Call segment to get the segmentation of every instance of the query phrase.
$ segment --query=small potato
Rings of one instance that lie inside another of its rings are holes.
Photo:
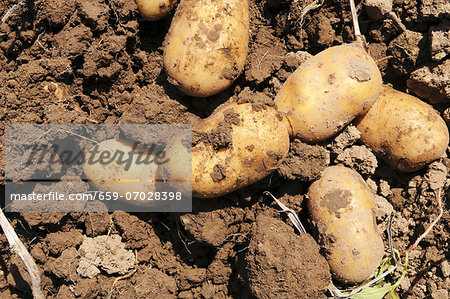
[[[343,283],[358,283],[363,281],[371,275],[379,266],[384,253],[384,246],[376,225],[373,209],[374,205],[374,197],[369,187],[356,171],[339,165],[326,168],[320,179],[311,185],[308,192],[308,207],[311,218],[319,234],[319,243],[325,250],[325,254],[334,278]]]
[[[136,4],[141,15],[145,20],[151,21],[155,21],[160,19],[164,17],[173,9],[177,2],[177,0],[136,0]]]
[[[91,149],[90,151],[95,150],[95,154],[89,154],[87,159],[84,164],[83,168],[86,178],[90,181],[100,190],[108,192],[116,192],[125,199],[127,192],[155,192],[155,180],[157,175],[158,167],[157,163],[144,163],[136,164],[137,159],[141,154],[141,161],[152,160],[150,156],[148,159],[148,154],[135,152],[129,161],[129,154],[133,148],[127,143],[114,139],[110,139],[102,142]],[[128,201],[132,204],[140,204],[140,202]]]
[[[388,86],[383,86],[381,95],[366,115],[356,120],[357,129],[361,132],[361,138],[363,142],[382,158],[392,167],[405,172],[411,172],[416,171],[422,168],[445,153],[449,142],[449,132],[446,124],[437,111],[431,106],[423,102],[415,97],[396,90]]]
[[[260,180],[279,167],[289,150],[289,137],[286,125],[283,121],[283,117],[273,108],[268,106],[261,107],[250,103],[240,103],[233,102],[223,104],[210,116],[194,128],[194,133],[192,155],[192,185],[194,197],[209,198],[221,196]]]
[[[178,7],[165,40],[164,59],[164,65],[170,81],[186,94],[199,97],[207,97],[218,93],[231,85],[243,70],[248,50],[249,36],[249,8],[247,0],[182,0]]]
[[[349,123],[357,116],[365,113],[375,101],[379,95],[382,83],[381,75],[375,62],[364,50],[355,45],[342,45],[332,47],[321,52],[303,63],[287,80],[279,92],[275,100],[278,109],[285,114],[291,125],[290,135],[308,143],[315,143],[326,139],[332,136]]]

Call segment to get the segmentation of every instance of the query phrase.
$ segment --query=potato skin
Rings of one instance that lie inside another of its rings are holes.
[[[279,167],[287,154],[289,149],[289,137],[286,125],[281,115],[273,108],[268,106],[256,108],[250,103],[244,103],[240,104],[233,102],[223,104],[209,117],[203,120],[198,126],[194,127],[195,133],[201,137],[199,142],[194,145],[192,151],[192,185],[194,197],[205,198],[219,197],[260,180]],[[227,123],[230,127],[227,136],[219,136],[219,139],[229,139],[223,147],[218,148],[207,138],[213,138],[218,129],[222,129]]]
[[[313,143],[324,140],[332,136],[349,123],[357,116],[365,113],[375,101],[379,95],[382,83],[381,75],[375,62],[364,50],[355,45],[347,44],[328,48],[307,60],[288,78],[279,92],[275,100],[278,109],[285,114],[291,125],[291,130],[290,134],[304,142]]]
[[[229,87],[242,72],[248,51],[249,35],[249,8],[247,0],[181,0],[176,12],[165,40],[164,59],[164,65],[170,81],[186,94],[198,97],[205,97],[213,95]]]
[[[311,218],[319,233],[319,243],[325,250],[325,254],[334,278],[344,283],[359,283],[369,277],[378,267],[384,254],[384,246],[376,225],[373,209],[374,205],[374,197],[369,187],[357,172],[346,167],[338,165],[329,167],[324,171],[320,179],[311,185],[308,192],[308,207]]]
[[[100,190],[107,192],[116,192],[125,199],[127,192],[155,192],[155,181],[157,174],[158,165],[154,163],[147,164],[147,163],[138,164],[134,163],[138,155],[134,155],[132,164],[128,170],[125,169],[125,164],[118,164],[117,159],[113,162],[102,165],[99,163],[88,163],[88,159],[83,165],[83,169],[87,179]],[[101,152],[109,151],[112,157],[116,151],[124,151],[124,159],[127,159],[128,153],[133,149],[129,144],[115,139],[112,139],[101,142],[98,146],[98,152],[93,159],[98,160]],[[150,203],[144,202],[127,201],[128,203],[138,205],[144,205]],[[142,180],[143,177],[148,179],[145,181],[128,181],[131,180]],[[147,156],[143,153],[142,160]]]
[[[177,0],[135,0],[139,11],[143,19],[150,21],[155,21],[160,19],[166,16],[173,9],[177,2]]]
[[[405,172],[411,172],[416,171],[422,168],[445,153],[449,142],[449,134],[447,125],[436,110],[431,106],[415,97],[396,90],[388,86],[383,86],[382,92],[380,96],[368,113],[355,121],[358,129],[361,133],[361,138],[363,142],[382,158],[392,167]]]
[[[184,140],[183,136],[174,136],[168,143],[165,152],[168,159],[166,163],[160,165],[158,170],[162,177],[170,179],[170,184],[173,189],[187,196],[192,196],[192,186],[192,145],[190,141]]]

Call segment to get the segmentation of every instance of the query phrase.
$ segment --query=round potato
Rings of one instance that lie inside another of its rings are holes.
[[[308,207],[311,219],[319,234],[319,243],[325,251],[325,256],[329,264],[334,278],[343,283],[358,283],[363,281],[371,275],[379,266],[384,253],[384,246],[376,225],[373,209],[374,205],[374,197],[369,187],[357,172],[343,166],[332,166],[325,169],[320,179],[311,185],[308,192]]]
[[[186,94],[199,97],[207,97],[218,93],[231,85],[243,70],[248,50],[249,36],[249,8],[247,0],[182,0],[178,7],[165,40],[164,57],[164,65],[170,82],[175,85]]]
[[[141,15],[145,20],[151,21],[155,21],[160,19],[164,17],[173,9],[177,2],[177,0],[136,0],[136,4]]]
[[[289,149],[289,137],[286,124],[284,123],[283,118],[273,107],[254,105],[250,103],[244,103],[240,104],[234,102],[224,104],[217,109],[212,115],[193,128],[194,132],[192,155],[192,188],[194,197],[209,198],[221,196],[260,180],[280,166]]]
[[[126,143],[115,139],[111,139],[102,142],[92,148],[89,157],[83,165],[84,173],[87,179],[95,185],[100,190],[107,192],[115,192],[124,199],[129,192],[154,192],[158,166],[156,163],[135,163],[140,154],[142,162],[148,158],[146,153],[134,152],[130,159],[130,153],[132,153],[132,147]],[[141,202],[129,201],[132,204],[140,204]],[[142,204],[147,204],[145,201]]]
[[[275,100],[278,109],[285,114],[290,124],[290,134],[304,142],[313,143],[324,140],[332,136],[349,123],[357,116],[365,113],[375,101],[379,95],[382,83],[381,75],[374,60],[362,49],[356,45],[348,44],[329,48],[312,57],[303,63],[286,81],[279,92]]]
[[[396,90],[388,86],[383,86],[381,95],[372,107],[367,114],[356,120],[357,129],[361,132],[361,140],[392,167],[400,171],[409,172],[417,171],[444,154],[449,142],[449,134],[447,125],[436,110],[431,106],[415,97]]]

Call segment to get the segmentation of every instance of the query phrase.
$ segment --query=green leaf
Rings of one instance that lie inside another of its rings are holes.
[[[393,288],[391,291],[391,295],[392,299],[400,299],[395,293]]]
[[[383,299],[386,294],[390,292],[393,299],[400,299],[394,293],[395,288],[397,288],[403,280],[406,275],[407,270],[408,266],[408,253],[406,253],[405,258],[405,263],[403,266],[403,270],[400,278],[393,284],[387,283],[382,286],[376,285],[370,287],[366,287],[356,294],[349,298],[356,299]],[[387,270],[386,265],[390,263],[389,259],[385,259],[380,266],[383,270],[383,272]]]
[[[391,291],[392,289],[392,285],[388,283],[389,284],[386,284],[382,287],[367,287],[363,289],[358,293],[349,298],[358,299],[383,299],[385,295]]]

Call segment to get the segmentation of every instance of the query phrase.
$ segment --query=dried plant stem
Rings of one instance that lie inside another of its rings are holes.
[[[443,207],[441,195],[441,189],[439,189],[437,194],[438,206],[440,210],[440,212],[438,216],[431,224],[428,228],[422,235],[418,237],[414,244],[410,247],[408,248],[406,252],[410,252],[415,249],[424,237],[430,233],[430,232],[443,215]]]
[[[107,298],[110,299],[114,290],[115,287],[118,282],[118,281],[131,277],[135,272],[136,274],[137,268],[136,268],[130,271],[126,274],[122,276],[118,277],[115,279],[109,292]]]
[[[10,8],[8,10],[3,16],[0,20],[2,22],[6,22],[9,17],[19,8],[26,2],[24,0],[19,3],[14,5]]]
[[[391,10],[388,14],[388,15],[390,18],[401,31],[404,32],[407,30],[405,26],[397,15],[392,11]]]
[[[349,0],[350,4],[351,11],[353,24],[355,36],[355,39],[362,47],[364,43],[363,41],[363,38],[361,34],[359,25],[358,20],[358,18],[355,5],[354,0]]]
[[[2,228],[10,246],[13,252],[19,255],[25,266],[31,278],[31,286],[34,299],[41,299],[45,298],[43,293],[41,289],[41,280],[39,270],[32,257],[18,237],[16,233],[1,209],[0,210],[0,225]]]
[[[388,232],[387,230],[388,236],[388,241],[391,254],[392,257],[395,262],[396,265],[398,262],[394,251],[392,239],[392,221],[394,216],[394,212],[391,212],[388,222]]]
[[[276,201],[277,204],[281,207],[283,212],[286,212],[288,216],[292,222],[299,232],[300,234],[302,233],[306,233],[306,231],[303,225],[298,217],[296,212],[294,210],[290,209],[286,206],[268,191],[265,191],[262,193],[268,196],[269,196]]]
[[[394,57],[391,55],[384,57],[379,59],[374,62],[378,65],[379,65],[383,62],[388,60]]]

